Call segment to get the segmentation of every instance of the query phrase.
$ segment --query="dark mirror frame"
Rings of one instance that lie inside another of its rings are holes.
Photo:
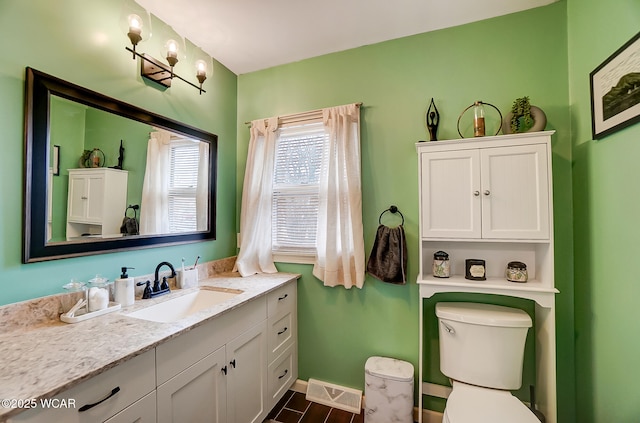
[[[121,251],[179,244],[215,239],[216,200],[217,136],[115,99],[76,85],[27,67],[25,89],[25,126],[23,222],[23,263],[27,263]],[[54,95],[127,118],[178,133],[210,144],[209,205],[208,231],[180,234],[135,236],[76,242],[47,243],[46,235],[47,217],[47,185],[49,154],[50,98]]]

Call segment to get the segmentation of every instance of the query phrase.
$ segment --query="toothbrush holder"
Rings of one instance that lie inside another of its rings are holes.
[[[179,289],[193,288],[198,286],[198,273],[197,269],[193,268],[194,269],[181,269],[177,271],[177,277],[176,282]]]

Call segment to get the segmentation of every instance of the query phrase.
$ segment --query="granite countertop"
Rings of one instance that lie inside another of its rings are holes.
[[[0,373],[0,400],[31,400],[51,397],[179,335],[267,293],[299,277],[297,274],[281,273],[256,275],[242,278],[236,273],[227,273],[199,281],[200,286],[239,290],[244,292],[224,302],[172,323],[159,323],[126,316],[130,313],[156,303],[191,292],[197,288],[173,291],[169,294],[149,300],[136,300],[135,304],[114,312],[73,324],[66,324],[58,320],[32,326],[18,327],[0,333],[0,355],[2,362]],[[22,410],[0,406],[0,423]]]

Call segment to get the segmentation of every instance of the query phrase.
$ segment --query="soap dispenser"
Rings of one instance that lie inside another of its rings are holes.
[[[135,295],[134,278],[128,276],[127,269],[135,269],[130,267],[121,267],[122,272],[121,277],[115,280],[115,302],[119,303],[123,306],[128,306],[133,304],[135,299]]]

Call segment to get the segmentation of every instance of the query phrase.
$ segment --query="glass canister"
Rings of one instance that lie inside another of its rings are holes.
[[[442,251],[438,251],[434,253],[432,272],[434,277],[443,278],[448,278],[450,275],[450,265],[449,256],[446,252]]]
[[[527,282],[528,278],[528,274],[526,264],[522,262],[517,261],[513,261],[508,263],[506,273],[506,280],[513,282]]]
[[[101,277],[100,275],[94,276],[96,277],[89,280],[87,295],[88,305],[88,311],[91,312],[98,311],[107,308],[111,299],[113,298],[113,283],[106,278]]]

